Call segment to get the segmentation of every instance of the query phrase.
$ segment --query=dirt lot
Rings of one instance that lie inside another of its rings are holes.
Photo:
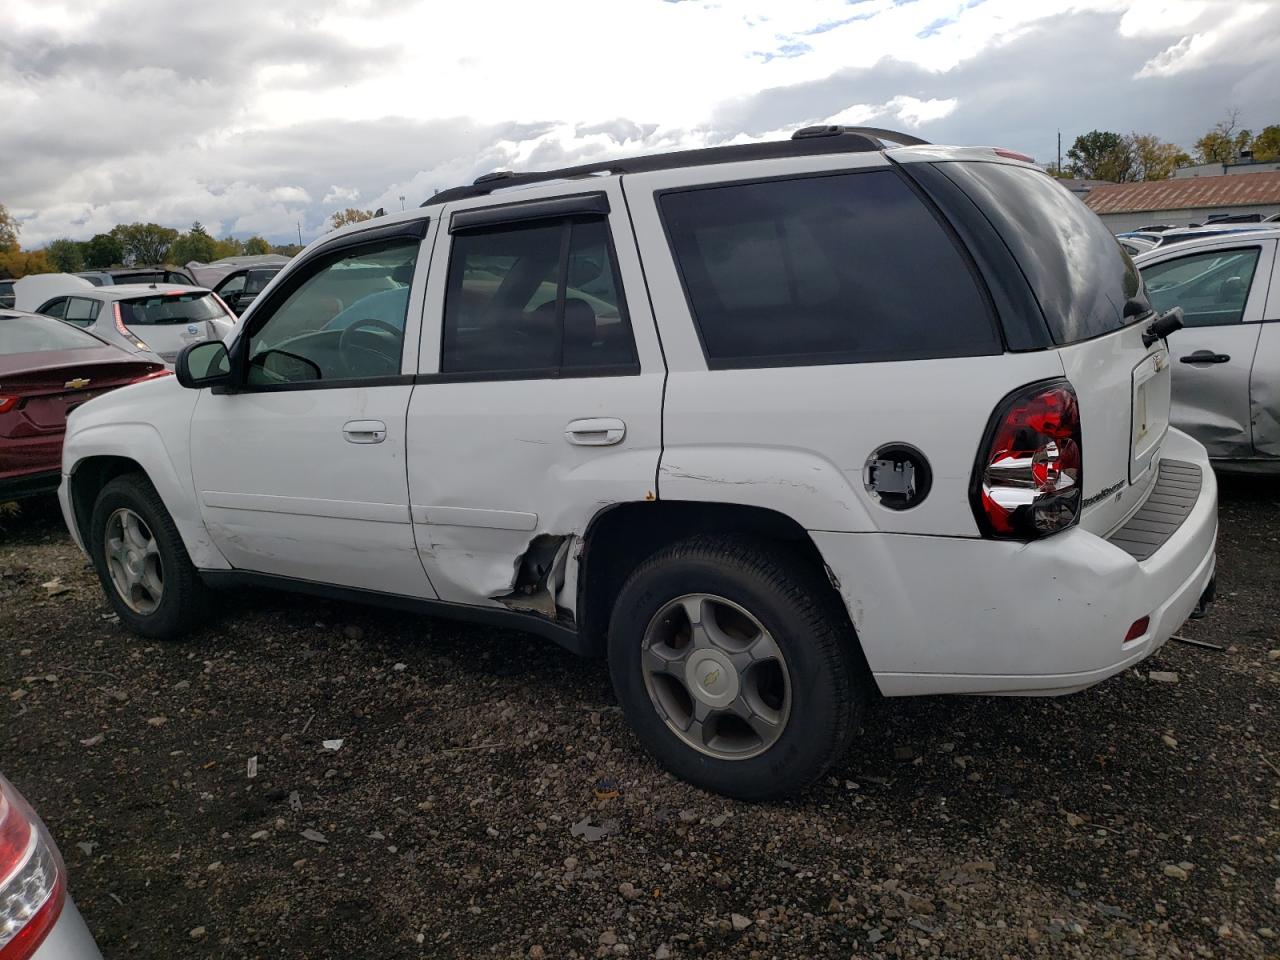
[[[750,806],[702,793],[670,778],[639,752],[614,704],[603,663],[584,662],[527,636],[261,592],[227,596],[219,622],[180,646],[141,643],[110,620],[97,584],[49,503],[30,503],[0,531],[0,766],[43,814],[65,854],[78,903],[107,957],[783,957],[1280,956],[1280,653],[1280,502],[1273,483],[1231,484],[1223,492],[1218,603],[1209,619],[1186,626],[1184,635],[1223,645],[1223,652],[1172,643],[1141,668],[1063,700],[935,699],[874,703],[862,739],[830,779],[792,803]],[[1176,684],[1146,676],[1150,670],[1177,674]]]

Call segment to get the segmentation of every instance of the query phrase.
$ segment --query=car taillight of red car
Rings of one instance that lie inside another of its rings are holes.
[[[0,960],[25,960],[32,956],[56,923],[66,901],[65,869],[58,851],[47,831],[31,809],[7,780],[0,776]]]
[[[1066,380],[1056,380],[1027,386],[1006,397],[994,413],[975,471],[972,499],[975,518],[986,537],[1029,540],[1064,530],[1078,521],[1082,504],[1082,443],[1079,407],[1075,391]]]

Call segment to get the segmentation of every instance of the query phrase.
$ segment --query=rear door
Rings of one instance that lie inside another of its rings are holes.
[[[1260,328],[1259,342],[1250,380],[1251,418],[1253,426],[1254,454],[1259,457],[1273,458],[1280,457],[1280,251],[1278,251],[1270,283],[1268,295]]]
[[[533,609],[553,618],[563,554],[596,514],[612,503],[653,498],[660,450],[660,413],[665,372],[622,195],[616,179],[541,188],[445,206],[434,254],[424,322],[420,368],[409,411],[408,471],[413,523],[423,563],[442,599],[461,603]]]
[[[1184,328],[1168,338],[1173,360],[1172,422],[1204,444],[1213,459],[1250,458],[1254,452],[1250,383],[1277,243],[1272,239],[1244,242],[1225,239],[1190,249],[1177,246],[1143,259],[1140,265],[1148,298],[1160,312],[1179,305],[1184,313]]]

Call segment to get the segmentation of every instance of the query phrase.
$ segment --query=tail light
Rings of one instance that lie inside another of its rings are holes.
[[[121,303],[117,301],[113,305],[114,324],[119,333],[135,344],[139,349],[150,350],[149,346],[143,341],[124,324],[122,317]]]
[[[985,536],[1029,541],[1070,527],[1079,519],[1082,496],[1082,438],[1077,397],[1072,387],[1064,380],[1037,383],[1008,396],[995,411],[975,471],[972,499],[975,516]]]
[[[56,923],[66,899],[65,870],[57,850],[44,827],[14,788],[0,775],[0,960],[25,960],[32,956]]]
[[[9,412],[15,408],[18,402],[19,398],[14,396],[8,396],[0,395],[0,414],[4,414]]]

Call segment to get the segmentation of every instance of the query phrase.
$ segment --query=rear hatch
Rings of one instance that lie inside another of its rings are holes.
[[[1160,450],[1169,425],[1170,365],[1165,343],[1143,344],[1143,334],[1153,315],[1145,299],[1138,270],[1101,221],[1079,199],[1039,170],[1022,163],[962,161],[938,163],[934,166],[967,195],[995,229],[1020,268],[1042,311],[1051,346],[1058,350],[1067,378],[1078,396],[1081,422],[1083,508],[1080,524],[1087,530],[1106,537],[1140,506],[1154,483]]]
[[[212,339],[222,339],[233,327],[236,318],[226,310],[219,299],[208,290],[179,290],[175,291],[161,291],[145,296],[122,299],[115,304],[120,323],[168,363],[173,363],[180,351],[188,345]]]

